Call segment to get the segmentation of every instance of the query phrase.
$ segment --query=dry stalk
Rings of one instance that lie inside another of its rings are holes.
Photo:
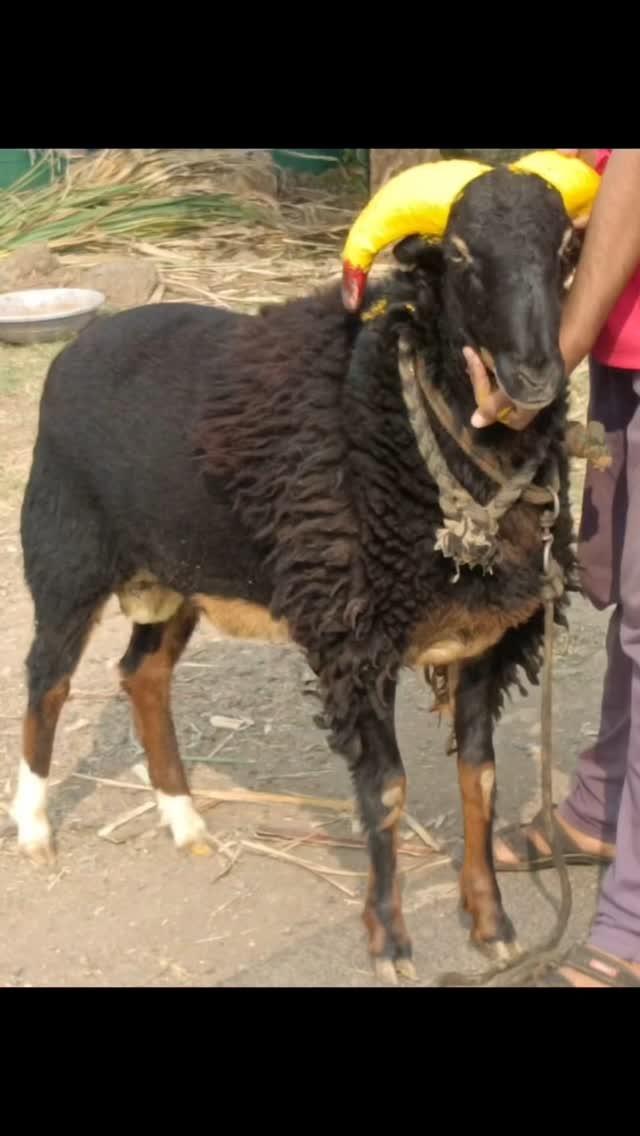
[[[407,812],[403,814],[406,823],[420,838],[428,848],[435,852],[442,852],[442,845],[428,832],[424,826]]]
[[[108,824],[104,826],[98,831],[97,835],[104,839],[109,839],[114,831],[136,818],[156,808],[156,801],[146,802],[142,805],[121,814]]]
[[[313,831],[306,833],[292,834],[272,829],[262,828],[256,830],[256,834],[259,838],[270,840],[291,841],[291,845],[285,844],[286,849],[297,844],[317,845],[332,848],[342,848],[359,851],[367,851],[367,845],[365,841],[347,837],[333,837],[327,834]],[[425,860],[426,853],[422,850],[406,844],[398,844],[396,851],[400,854]]]
[[[338,874],[354,876],[364,874],[359,873],[340,871],[317,866],[283,851],[249,841],[243,841],[242,846],[257,854],[288,862],[304,869],[318,876],[351,898],[356,899],[356,893],[331,877]]]
[[[352,801],[291,794],[276,794],[242,789],[218,790],[192,789],[192,795],[220,802],[255,804],[278,804],[295,806],[320,808],[349,815],[352,811]],[[152,791],[150,786],[73,772],[72,777],[115,788],[133,791]]]

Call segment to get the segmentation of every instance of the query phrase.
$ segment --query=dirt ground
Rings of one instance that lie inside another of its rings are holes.
[[[52,774],[51,811],[59,853],[56,868],[37,870],[17,856],[13,829],[0,815],[0,986],[372,986],[359,916],[365,883],[366,857],[362,848],[295,846],[288,852],[317,870],[268,855],[283,847],[264,830],[296,835],[318,824],[329,836],[353,838],[349,818],[309,805],[221,803],[207,813],[208,826],[224,847],[210,856],[180,856],[156,822],[155,808],[114,831],[109,840],[99,835],[101,827],[151,799],[135,768],[141,760],[114,667],[128,640],[128,627],[114,602],[109,606],[79,668],[58,729]],[[217,642],[205,627],[197,632],[176,673],[174,707],[178,735],[194,787],[207,790],[242,788],[261,792],[349,799],[350,787],[344,764],[328,750],[324,736],[312,722],[318,703],[303,694],[307,668],[294,651]],[[414,937],[420,981],[428,985],[443,965],[477,966],[456,911],[456,858],[460,850],[461,825],[454,765],[445,754],[445,731],[429,713],[429,693],[414,675],[402,675],[397,722],[410,785],[409,813],[439,837],[442,853],[426,852],[419,837],[407,826],[402,839],[415,853],[403,855],[405,908]],[[18,763],[24,695],[23,661],[31,638],[31,603],[23,583],[18,530],[19,507],[36,427],[38,400],[46,367],[60,346],[0,347],[0,813],[6,814]],[[559,646],[556,693],[556,794],[565,791],[577,749],[596,730],[605,620],[580,602],[574,604],[571,636]],[[537,694],[514,703],[497,733],[501,817],[528,816],[538,799]],[[524,940],[551,921],[548,890],[518,877],[505,884],[508,902],[521,912]],[[245,720],[237,731],[210,724],[212,714]],[[593,876],[590,891],[580,893],[579,919],[587,920],[593,900]],[[125,781],[132,788],[104,785],[91,778]],[[319,865],[337,874],[317,875]]]

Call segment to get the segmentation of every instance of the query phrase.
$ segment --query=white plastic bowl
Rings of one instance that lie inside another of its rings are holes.
[[[101,292],[87,289],[61,288],[31,289],[0,294],[0,340],[15,344],[29,344],[56,340],[79,331],[93,319],[101,305],[105,302],[105,297]]]

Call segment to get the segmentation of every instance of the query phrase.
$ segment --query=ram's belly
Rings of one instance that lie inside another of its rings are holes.
[[[516,627],[528,622],[541,606],[541,601],[535,598],[518,607],[507,611],[499,611],[488,609],[471,613],[458,604],[439,609],[416,625],[405,658],[406,664],[412,667],[444,666],[473,659],[482,655],[498,643],[509,628]]]
[[[203,613],[217,633],[228,638],[258,641],[264,643],[284,644],[291,641],[288,626],[286,620],[275,620],[265,606],[238,599],[230,599],[214,596],[196,595],[191,599],[197,609]]]
[[[288,643],[290,639],[287,623],[283,620],[275,620],[265,606],[237,597],[232,598],[198,593],[184,596],[163,584],[150,572],[140,571],[118,591],[118,599],[123,614],[136,623],[143,624],[166,622],[174,615],[185,600],[189,601],[197,611],[204,615],[215,631],[220,637],[271,643]]]
[[[121,609],[128,618],[139,624],[164,622],[171,618],[186,599],[205,616],[217,634],[226,638],[282,644],[292,641],[286,620],[274,620],[266,606],[242,599],[200,594],[183,596],[160,583],[151,574],[142,572],[125,584],[118,594]],[[439,608],[416,625],[403,661],[410,667],[446,666],[479,657],[498,643],[508,629],[526,623],[542,605],[539,599],[533,598],[526,603],[506,611],[487,609],[471,613],[462,606],[454,604]]]

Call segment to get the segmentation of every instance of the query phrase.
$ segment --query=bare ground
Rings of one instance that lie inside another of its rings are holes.
[[[311,805],[220,803],[207,815],[209,827],[224,847],[203,857],[177,855],[152,810],[103,838],[97,832],[124,812],[150,800],[147,791],[107,786],[77,775],[141,784],[133,767],[141,760],[114,667],[128,640],[128,625],[111,603],[83,659],[58,728],[52,775],[51,809],[58,846],[57,867],[38,871],[16,855],[14,831],[0,818],[0,985],[43,986],[366,986],[372,983],[359,919],[367,862],[363,849],[297,845],[289,854],[339,873],[323,877],[298,864],[270,858],[265,850],[284,847],[262,835],[266,829],[297,834],[319,824],[329,836],[353,838],[349,819]],[[176,673],[174,705],[178,734],[194,788],[212,789],[246,788],[262,792],[348,799],[351,790],[343,763],[331,753],[312,719],[318,704],[302,693],[307,670],[294,651],[216,642],[205,628],[198,631]],[[456,867],[461,831],[455,771],[444,751],[445,731],[429,713],[429,693],[413,674],[405,674],[400,685],[398,723],[409,778],[411,814],[441,839],[443,854],[403,855],[405,907],[414,936],[420,981],[427,985],[444,966],[477,966],[456,908]],[[47,365],[59,347],[50,345],[31,348],[0,347],[0,688],[0,813],[6,813],[20,751],[20,723],[25,697],[23,662],[31,635],[32,607],[22,579],[17,517],[36,427],[38,399]],[[574,603],[571,637],[559,645],[556,692],[556,794],[565,791],[577,750],[596,731],[605,620],[582,603]],[[501,816],[528,815],[538,800],[538,697],[515,701],[497,733]],[[556,881],[514,877],[504,881],[504,893],[525,942],[543,936],[552,921]],[[586,926],[593,907],[598,876],[583,869],[573,877],[577,891],[572,934]],[[212,714],[250,720],[235,733],[210,724]],[[418,851],[422,841],[407,827],[403,840]],[[584,378],[577,385],[579,403],[584,401]]]

